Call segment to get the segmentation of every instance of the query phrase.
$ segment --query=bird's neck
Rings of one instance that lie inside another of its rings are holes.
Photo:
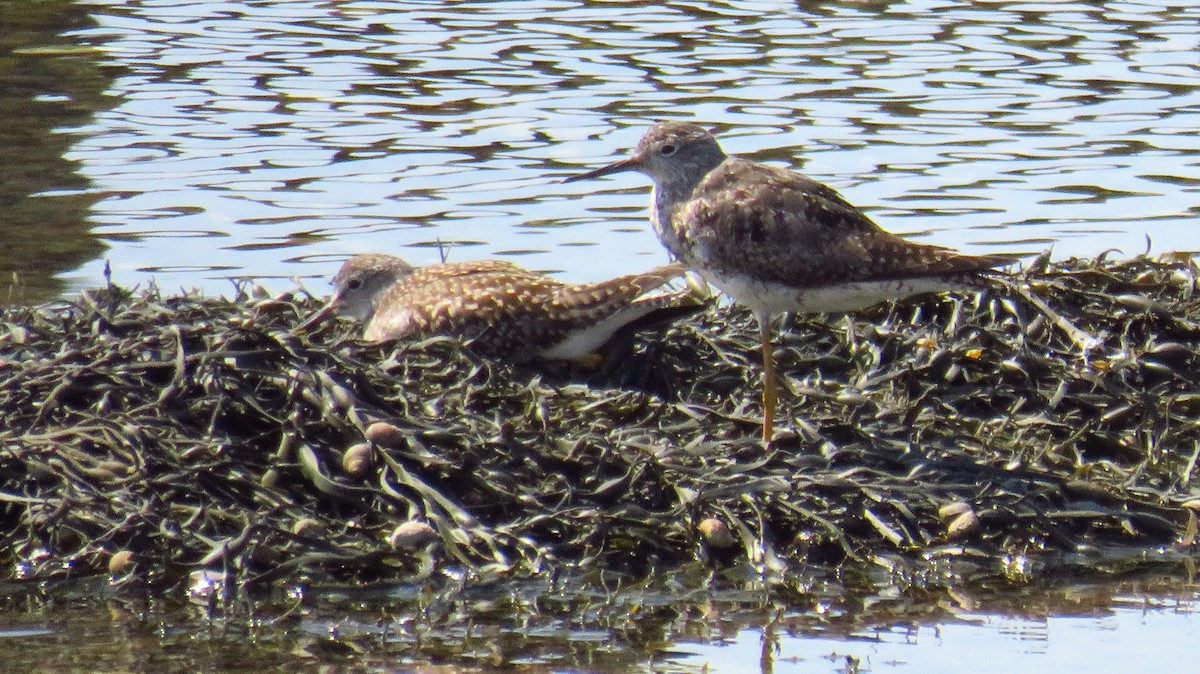
[[[664,192],[682,199],[690,197],[700,183],[713,171],[729,158],[717,147],[713,147],[704,151],[692,154],[685,163],[669,171],[665,171],[654,176],[656,185],[662,188]]]
[[[727,157],[718,150],[707,161],[691,167],[692,170],[656,177],[652,195],[652,208],[651,219],[653,227],[660,240],[677,259],[688,262],[688,242],[684,240],[685,236],[673,222],[678,208],[692,199],[698,187],[711,172],[720,166]]]
[[[672,223],[674,209],[680,204],[686,201],[692,190],[677,190],[674,186],[655,184],[652,193],[652,201],[651,224],[658,238],[676,259],[682,259],[683,243],[680,233]]]

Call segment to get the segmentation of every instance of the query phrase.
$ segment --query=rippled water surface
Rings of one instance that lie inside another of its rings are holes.
[[[51,53],[26,44],[17,63],[83,62],[94,68],[106,102],[86,116],[53,120],[54,109],[76,104],[89,88],[39,65],[22,95],[50,112],[42,133],[70,143],[28,149],[30,158],[60,152],[68,175],[31,188],[17,199],[69,206],[76,229],[47,236],[18,223],[5,228],[50,249],[78,238],[88,251],[51,270],[68,287],[101,283],[105,259],[117,281],[228,292],[227,276],[273,277],[272,287],[291,287],[290,277],[328,276],[348,252],[396,252],[416,263],[503,255],[570,280],[594,280],[659,264],[667,256],[646,225],[647,179],[635,174],[562,186],[561,177],[605,163],[635,143],[645,125],[666,118],[694,120],[720,132],[726,150],[794,166],[838,189],[891,230],[974,252],[1055,250],[1056,256],[1143,251],[1150,236],[1155,250],[1196,249],[1200,111],[1200,9],[1193,2],[881,2],[614,2],[569,0],[496,2],[332,0],[133,0],[117,3],[86,0],[73,6],[82,16],[51,42],[95,48]],[[32,279],[45,271],[45,259],[34,249],[5,264]]]

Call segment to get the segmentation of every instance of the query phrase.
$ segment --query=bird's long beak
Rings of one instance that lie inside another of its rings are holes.
[[[642,165],[640,156],[633,155],[627,158],[597,169],[584,173],[571,176],[561,181],[565,183],[594,178],[621,172],[640,169]]]
[[[326,320],[330,315],[335,313],[338,307],[338,298],[335,294],[327,304],[307,318],[301,323],[292,329],[292,334],[296,335],[301,334],[309,330],[314,326]]]

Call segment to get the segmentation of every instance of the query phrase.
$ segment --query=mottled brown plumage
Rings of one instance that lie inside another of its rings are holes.
[[[1010,261],[1009,257],[964,255],[942,247],[911,242],[885,231],[829,187],[796,172],[725,155],[712,134],[692,123],[670,122],[652,125],[629,158],[566,180],[571,181],[629,170],[644,172],[654,180],[651,221],[658,236],[675,257],[726,294],[751,308],[760,324],[764,364],[764,441],[771,437],[776,390],[769,331],[770,316],[786,311],[805,313],[852,311],[916,293],[979,286],[982,274]]]
[[[684,272],[682,265],[674,264],[602,282],[572,285],[526,270],[512,263],[494,260],[447,263],[416,268],[391,255],[370,254],[355,256],[345,263],[334,278],[336,293],[327,307],[300,326],[308,326],[334,310],[364,322],[364,340],[381,341],[416,335],[447,334],[468,340],[478,352],[519,362],[532,359],[579,360],[590,355],[624,327],[665,309],[699,305],[684,292],[646,296]]]

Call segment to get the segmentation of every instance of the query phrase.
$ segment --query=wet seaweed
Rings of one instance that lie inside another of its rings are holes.
[[[33,580],[99,572],[176,583],[197,567],[224,567],[244,581],[307,578],[419,578],[445,567],[477,574],[584,566],[642,573],[701,560],[713,565],[747,561],[762,570],[866,564],[895,570],[980,568],[1016,576],[1075,565],[1099,571],[1153,558],[1194,556],[1200,500],[1195,475],[1200,448],[1200,303],[1192,260],[1125,259],[1034,265],[1008,287],[976,296],[925,296],[843,318],[790,317],[776,344],[782,389],[779,434],[769,448],[759,442],[757,333],[748,312],[719,305],[656,335],[643,335],[616,365],[593,374],[553,367],[518,367],[478,357],[452,337],[380,345],[361,344],[348,324],[307,336],[291,331],[317,304],[300,292],[271,297],[247,288],[230,300],[100,288],[68,302],[6,310],[0,328],[0,537],[7,576]]]

